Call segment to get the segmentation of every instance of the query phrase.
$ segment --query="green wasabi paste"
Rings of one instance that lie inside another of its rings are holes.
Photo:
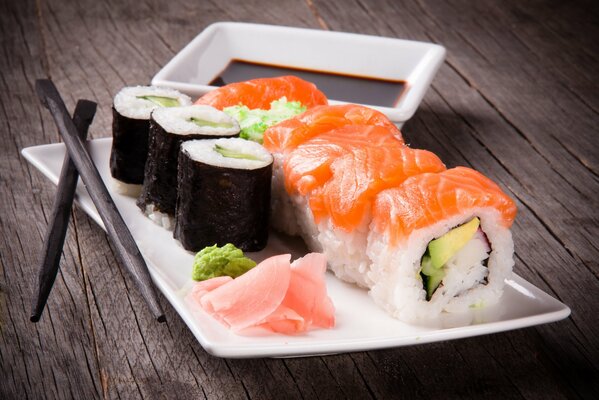
[[[229,243],[220,248],[216,245],[207,247],[197,253],[194,259],[192,273],[192,280],[201,281],[221,276],[228,276],[235,278],[243,274],[257,265],[254,261],[244,256],[242,250]]]
[[[286,96],[279,99],[272,102],[269,110],[257,109],[250,110],[247,106],[242,105],[227,107],[223,109],[226,114],[236,119],[239,123],[241,129],[239,137],[261,143],[264,131],[271,126],[306,111],[306,107],[302,105],[300,101],[287,101]]]

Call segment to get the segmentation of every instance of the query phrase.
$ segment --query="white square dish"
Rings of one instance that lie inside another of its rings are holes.
[[[394,122],[401,124],[413,116],[433,78],[445,57],[445,48],[437,44],[347,33],[246,23],[221,22],[210,25],[185,47],[154,76],[151,84],[177,89],[192,96],[199,96],[218,87],[209,85],[227,66],[234,59],[306,70],[321,71],[346,75],[405,82],[405,88],[393,107],[370,106],[384,113]],[[331,99],[330,104],[344,103]]]
[[[335,306],[336,326],[331,330],[321,329],[291,336],[276,334],[261,336],[237,336],[204,312],[193,307],[184,300],[192,284],[191,274],[193,254],[184,250],[172,237],[172,233],[158,226],[143,215],[135,203],[136,199],[113,192],[109,166],[109,158],[112,138],[89,141],[88,149],[119,210],[137,243],[147,263],[154,282],[179,314],[202,346],[213,355],[232,358],[298,356],[370,350],[440,341],[487,334],[552,322],[565,318],[571,313],[568,307],[515,274],[507,280],[503,296],[497,305],[461,314],[444,314],[431,327],[405,324],[391,317],[375,304],[365,290],[342,282],[328,272],[326,277],[328,292]],[[50,144],[23,149],[24,157],[53,182],[57,184],[65,152],[64,144]],[[300,240],[274,234],[269,239],[267,248],[257,253],[248,253],[256,262],[276,254],[291,253],[294,259],[304,255],[306,250]],[[77,204],[102,227],[102,222],[83,184],[79,182],[76,197]]]

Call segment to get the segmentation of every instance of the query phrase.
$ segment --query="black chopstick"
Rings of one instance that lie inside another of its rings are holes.
[[[67,231],[69,218],[78,179],[78,173],[70,157],[66,153],[60,176],[52,212],[46,233],[39,270],[36,298],[33,304],[30,319],[33,323],[39,321],[58,272],[62,250]],[[97,103],[86,100],[78,100],[73,116],[73,121],[82,140],[86,139],[89,126],[94,118]]]
[[[46,79],[36,80],[36,90],[41,101],[50,111],[67,149],[69,155],[73,161],[102,220],[109,238],[116,249],[116,254],[122,265],[129,273],[157,321],[164,322],[166,319],[157,298],[155,289],[145,262],[131,234],[118,211],[99,173],[80,138],[61,97],[52,81]]]

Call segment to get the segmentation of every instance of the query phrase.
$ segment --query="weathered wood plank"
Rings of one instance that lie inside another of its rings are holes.
[[[239,386],[229,376],[223,360],[206,357],[202,361],[193,354],[198,350],[189,346],[200,347],[188,331],[172,332],[172,325],[182,324],[172,309],[168,307],[166,324],[156,324],[146,312],[144,302],[130,286],[130,282],[125,280],[116,262],[103,232],[81,212],[77,211],[75,216],[79,243],[82,248],[81,260],[85,273],[85,281],[87,287],[103,386],[104,396],[125,398],[171,396],[179,398],[204,398],[203,391],[219,393],[218,389],[221,385],[227,387],[230,394],[235,394],[235,388]],[[225,378],[219,377],[224,372]]]
[[[21,148],[38,143],[56,140],[56,134],[49,119],[44,115],[33,91],[32,82],[37,76],[45,76],[43,51],[39,32],[35,30],[36,14],[33,1],[0,4],[0,16],[2,56],[0,60],[0,90],[5,94],[0,100],[0,142],[0,202],[0,299],[0,398],[98,398],[99,388],[98,364],[95,356],[89,324],[89,314],[85,308],[85,293],[74,253],[68,247],[64,249],[63,268],[48,302],[48,308],[39,323],[34,325],[28,320],[42,238],[54,191],[52,185],[31,170],[19,154]],[[69,235],[71,242],[73,236],[71,224]]]

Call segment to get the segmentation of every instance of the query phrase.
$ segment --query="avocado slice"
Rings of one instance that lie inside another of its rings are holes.
[[[428,250],[433,268],[439,269],[456,253],[469,242],[476,232],[480,224],[480,220],[476,217],[467,223],[457,227],[451,230],[439,238],[430,242],[428,246]]]
[[[480,220],[476,217],[467,223],[457,227],[451,230],[439,238],[434,240],[429,243],[427,250],[421,261],[421,275],[426,292],[426,300],[430,300],[436,289],[437,289],[445,275],[445,270],[443,267],[449,259],[470,241],[476,232],[480,224]]]

